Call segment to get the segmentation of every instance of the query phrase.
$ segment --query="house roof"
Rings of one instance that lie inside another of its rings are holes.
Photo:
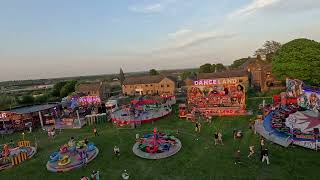
[[[232,70],[220,72],[210,73],[199,73],[198,75],[198,79],[209,79],[222,78],[237,77],[241,77],[248,76],[248,74],[247,70],[243,70],[241,69],[239,70]]]
[[[261,59],[254,57],[255,58],[249,57],[248,57],[246,61],[241,65],[238,67],[241,69],[248,69],[248,66],[253,63],[255,63],[259,65],[259,64],[264,66],[265,65],[269,64],[269,63]]]
[[[100,88],[102,84],[101,82],[96,82],[94,83],[87,83],[79,84],[77,88],[77,92],[83,92],[94,91],[98,91]]]
[[[145,84],[158,83],[164,79],[168,77],[161,75],[155,75],[153,76],[149,75],[147,76],[130,77],[129,77],[125,79],[123,84],[126,85],[141,84]],[[169,78],[168,79],[172,80],[173,79]]]

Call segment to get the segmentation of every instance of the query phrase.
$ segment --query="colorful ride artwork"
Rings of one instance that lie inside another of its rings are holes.
[[[48,171],[55,172],[65,172],[70,171],[74,169],[79,168],[95,159],[99,152],[98,148],[91,142],[88,142],[88,140],[81,140],[77,142],[76,141],[73,137],[72,137],[67,144],[62,145],[58,151],[53,152],[50,156],[50,160],[48,161],[46,166]]]
[[[124,105],[118,110],[114,112],[112,112],[111,117],[113,124],[120,127],[127,126],[136,127],[134,126],[149,123],[151,123],[167,116],[171,114],[172,110],[172,108],[169,101],[168,100],[162,101],[150,98],[146,97],[148,98],[139,98],[131,101],[131,104],[125,105]]]
[[[21,163],[31,158],[36,154],[37,150],[37,148],[32,146],[31,145],[30,141],[27,141],[23,140],[18,142],[18,146],[14,146],[14,144],[12,143],[10,143],[2,145],[2,150],[0,153],[0,171],[2,170],[7,169],[20,164]]]
[[[138,139],[134,146],[133,147],[133,151],[137,156],[148,159],[160,159],[165,158],[171,156],[175,154],[181,149],[182,145],[180,141],[180,140],[175,137],[174,136],[163,133],[158,133],[156,128],[154,128],[153,133],[154,134],[145,134],[142,138]]]
[[[247,114],[245,101],[246,97],[246,87],[237,80],[239,79],[227,78],[221,79],[206,79],[195,81],[193,85],[188,88],[187,96],[188,108],[191,112],[199,112],[203,115],[210,116],[222,116],[239,115],[243,115]]]
[[[274,101],[273,105],[269,105],[264,107],[265,117],[263,123],[262,130],[268,133],[261,132],[260,134],[273,141],[281,145],[285,144],[287,147],[290,143],[301,146],[311,149],[317,149],[320,147],[319,140],[320,116],[320,91],[313,89],[306,88],[303,82],[299,80],[293,79],[287,79],[287,93],[282,93],[278,96],[274,96]]]

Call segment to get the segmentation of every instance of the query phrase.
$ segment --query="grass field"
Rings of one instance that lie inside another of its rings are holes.
[[[284,148],[267,142],[269,149],[270,165],[262,164],[259,160],[259,139],[258,135],[254,135],[248,128],[248,120],[255,116],[239,117],[228,117],[216,118],[212,124],[202,123],[202,130],[200,134],[195,134],[193,124],[184,120],[178,120],[176,109],[174,114],[153,124],[144,125],[137,129],[118,129],[109,124],[97,126],[100,133],[100,137],[93,137],[92,131],[92,127],[85,127],[79,130],[65,130],[58,134],[54,140],[49,140],[45,133],[38,131],[34,133],[26,135],[26,139],[32,140],[37,139],[39,148],[35,157],[13,168],[0,172],[0,180],[47,179],[57,180],[64,179],[79,179],[83,175],[89,176],[92,170],[100,170],[102,179],[119,179],[124,169],[127,169],[130,175],[130,179],[232,179],[320,179],[317,170],[320,165],[320,154],[313,151],[297,147]],[[48,172],[45,166],[51,152],[55,151],[61,144],[66,143],[71,136],[78,138],[82,138],[88,136],[90,140],[94,142],[100,151],[96,159],[89,163],[87,167],[64,173],[59,174]],[[182,142],[182,148],[179,153],[169,158],[160,160],[147,160],[139,158],[132,153],[132,147],[135,141],[135,133],[143,134],[152,132],[153,127],[157,127],[161,131],[175,133],[178,129],[180,133],[176,135]],[[221,145],[215,146],[213,140],[213,134],[216,128],[222,129],[225,145]],[[233,140],[232,132],[233,128],[241,128],[244,132],[244,137],[241,142]],[[242,165],[235,165],[233,156],[234,152],[240,146],[242,157]],[[17,140],[22,137],[20,133],[17,133],[0,139],[0,144],[7,142],[11,139]],[[246,157],[248,153],[248,146],[252,144],[256,146],[256,155],[249,159]],[[118,145],[121,150],[121,155],[120,159],[114,158],[112,152],[114,145]],[[253,107],[257,104],[258,100],[251,101],[247,104]]]

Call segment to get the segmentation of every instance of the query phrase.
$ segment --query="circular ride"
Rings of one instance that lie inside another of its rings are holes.
[[[171,135],[163,133],[158,133],[156,128],[154,128],[153,134],[145,134],[143,138],[138,139],[136,143],[134,144],[133,149],[134,154],[142,158],[149,159],[159,159],[166,158],[175,154],[181,149],[182,145],[181,141],[175,137]]]
[[[11,146],[15,146],[11,143],[2,145],[2,149],[0,152],[0,171],[6,169],[10,168],[14,166],[18,165],[24,161],[31,158],[36,154],[37,150],[37,148],[30,145],[30,141],[26,141],[24,140],[18,142],[18,146],[14,147]]]
[[[160,119],[164,117],[169,115],[172,111],[171,104],[168,100],[164,103],[154,99],[138,98],[140,99],[133,100],[130,105],[128,105],[121,107],[121,109],[112,113],[112,122],[116,125],[121,127],[124,126],[133,126],[152,122]]]
[[[310,90],[303,86],[303,81],[287,79],[287,92],[284,92],[279,95],[274,95],[273,100],[273,105],[271,106],[264,107],[265,117],[261,125],[257,124],[258,132],[267,139],[285,147],[289,147],[289,144],[293,144],[308,148],[317,150],[320,146],[319,142],[320,114],[320,90],[314,89]]]
[[[48,161],[46,166],[48,171],[55,172],[65,172],[70,171],[74,169],[79,168],[95,159],[99,152],[98,148],[91,142],[89,142],[86,140],[81,140],[77,142],[76,142],[74,138],[71,138],[67,144],[62,145],[58,151],[53,152],[50,156],[50,160]]]

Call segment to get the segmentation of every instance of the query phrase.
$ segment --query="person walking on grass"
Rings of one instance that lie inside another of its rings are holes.
[[[218,132],[218,142],[222,145],[224,145],[222,138],[222,134],[220,130]]]
[[[268,154],[268,149],[266,148],[265,147],[262,151],[262,163],[266,160],[268,166],[270,164]]]
[[[247,157],[249,158],[251,156],[255,153],[254,150],[254,146],[250,145],[252,146],[249,146],[249,153]]]
[[[198,131],[200,134],[201,130],[201,124],[202,123],[198,122]]]
[[[195,132],[198,132],[198,124],[199,123],[195,122]]]
[[[98,132],[96,127],[95,126],[93,130],[94,136],[99,136]]]
[[[214,142],[216,146],[218,143],[218,131],[214,133]]]
[[[241,162],[241,153],[239,148],[235,153],[235,160],[234,164],[240,164]]]
[[[262,138],[261,137],[260,142],[260,143],[261,148],[262,150],[265,145],[264,139]]]

